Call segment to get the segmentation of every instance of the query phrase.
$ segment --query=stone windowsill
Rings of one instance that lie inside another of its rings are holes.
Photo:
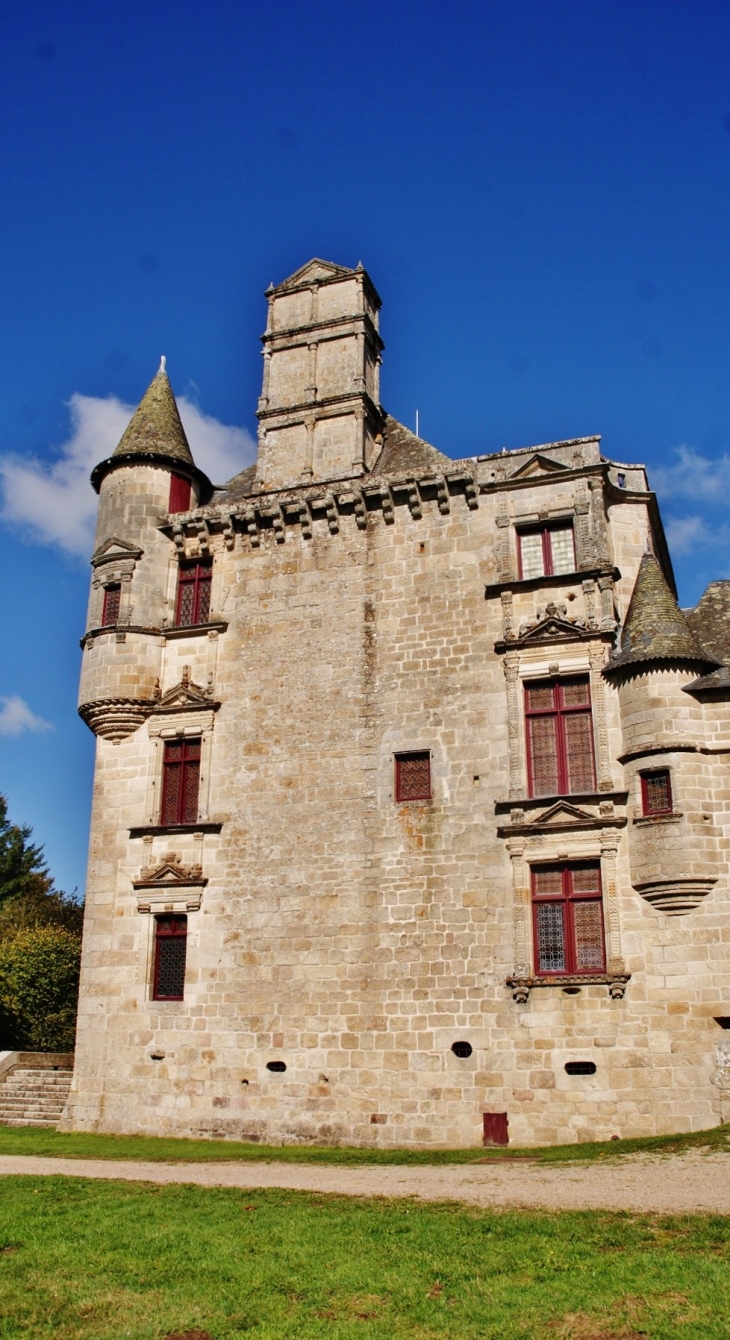
[[[189,834],[193,835],[209,833],[220,833],[223,826],[222,822],[209,821],[203,821],[190,824],[180,824],[158,825],[153,824],[130,827],[128,831],[130,838],[136,838],[148,836]]]
[[[637,826],[651,826],[679,822],[683,817],[683,812],[673,811],[652,815],[642,815],[634,818],[632,822]]]
[[[160,628],[160,635],[167,639],[173,639],[194,636],[202,636],[214,631],[220,633],[225,632],[228,627],[228,622],[221,619],[215,619],[203,624],[173,626]]]
[[[548,809],[562,802],[576,806],[589,804],[596,805],[606,802],[622,805],[628,801],[628,790],[563,794],[535,797],[522,796],[508,799],[495,799],[495,814],[507,813],[515,808],[529,811]]]
[[[630,973],[608,973],[590,973],[555,975],[537,975],[521,977],[512,976],[507,978],[505,984],[512,989],[513,999],[519,1003],[524,1003],[528,1000],[530,991],[536,988],[571,988],[575,990],[587,986],[606,985],[609,989],[609,994],[612,999],[623,999],[626,986],[631,977]]]
[[[485,596],[487,600],[500,594],[504,591],[534,591],[546,587],[550,588],[565,585],[575,585],[587,580],[610,576],[616,581],[621,577],[618,569],[610,566],[602,566],[577,570],[569,573],[545,575],[535,578],[525,579],[510,577],[485,585]],[[607,631],[596,627],[595,636],[599,637]]]

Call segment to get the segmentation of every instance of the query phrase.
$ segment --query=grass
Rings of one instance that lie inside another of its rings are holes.
[[[173,1162],[274,1161],[354,1166],[371,1164],[414,1165],[464,1164],[492,1159],[512,1159],[527,1158],[545,1164],[612,1158],[634,1153],[672,1154],[694,1149],[711,1152],[730,1152],[730,1124],[705,1131],[685,1134],[535,1148],[429,1150],[326,1147],[303,1145],[272,1146],[231,1141],[182,1139],[171,1137],[125,1136],[66,1133],[45,1129],[0,1127],[0,1155],[24,1154],[57,1157],[146,1160]]]
[[[4,1179],[0,1201],[0,1337],[64,1340],[181,1340],[232,1340],[236,1337],[354,1340],[609,1340],[727,1340],[728,1219],[706,1216],[663,1218],[605,1213],[497,1213],[409,1201],[365,1200],[287,1192],[121,1184],[56,1177]]]

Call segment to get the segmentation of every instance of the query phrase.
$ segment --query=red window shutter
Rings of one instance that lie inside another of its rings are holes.
[[[195,624],[203,624],[208,622],[210,611],[212,576],[210,567],[205,568],[201,566],[198,582],[198,597]]]
[[[160,822],[164,825],[196,824],[198,816],[201,743],[199,739],[166,742],[163,763],[163,784]]]
[[[162,803],[161,810],[161,824],[174,824],[178,822],[179,805],[181,790],[183,758],[183,746],[181,742],[166,742],[164,747]]]
[[[669,769],[647,774],[643,774],[641,778],[642,792],[642,806],[644,815],[664,814],[672,812],[672,796]]]
[[[401,801],[423,799],[431,799],[430,753],[426,751],[404,755],[397,755],[395,760],[396,778],[396,800]]]
[[[155,932],[155,945],[153,999],[162,1000],[182,1000],[184,996],[184,985],[186,961],[187,921],[186,916],[166,916],[157,918]]]
[[[104,597],[102,619],[102,627],[107,627],[116,625],[119,618],[121,599],[121,585],[117,583],[106,587],[104,591]]]
[[[181,807],[181,822],[191,824],[197,822],[199,801],[200,758],[201,748],[199,740],[190,742],[187,746],[187,755],[185,763],[184,780],[184,790]]]
[[[191,485],[189,480],[173,472],[170,479],[169,513],[175,513],[184,512],[190,510]]]
[[[562,718],[564,729],[567,793],[591,792],[595,791],[595,771],[591,716],[589,711],[565,714]]]
[[[559,778],[557,733],[557,718],[553,715],[528,717],[528,757],[530,776],[530,791],[533,796],[554,795],[560,793]]]
[[[209,561],[181,566],[179,571],[176,616],[177,626],[183,627],[203,624],[209,621],[212,577],[212,566]]]

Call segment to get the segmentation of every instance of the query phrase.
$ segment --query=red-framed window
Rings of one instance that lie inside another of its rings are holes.
[[[184,996],[187,932],[187,917],[183,915],[166,915],[156,917],[155,932],[153,986],[152,996],[154,1000],[182,1000]]]
[[[108,627],[116,625],[118,623],[121,601],[121,583],[115,583],[109,585],[104,588],[104,595],[102,617],[102,627]]]
[[[169,513],[187,512],[190,508],[191,492],[191,485],[189,480],[180,475],[173,473],[170,478]]]
[[[212,561],[200,561],[180,565],[179,571],[176,612],[176,624],[181,627],[204,624],[208,622],[210,611],[212,568]]]
[[[196,824],[198,818],[201,742],[200,738],[171,740],[164,743],[162,795],[160,822],[164,825]]]
[[[673,806],[670,773],[670,769],[661,769],[641,774],[642,807],[643,815],[648,816],[672,813]]]
[[[419,800],[430,799],[432,795],[431,782],[431,758],[429,750],[395,755],[395,801]]]
[[[606,962],[600,867],[598,862],[532,866],[532,891],[535,970],[538,975],[566,975],[604,972]]]
[[[572,573],[576,568],[574,533],[572,522],[555,522],[532,527],[519,528],[517,534],[519,577],[525,580],[552,575]]]
[[[595,765],[589,681],[586,675],[567,679],[538,681],[525,684],[525,703],[529,794],[533,797],[595,792]]]

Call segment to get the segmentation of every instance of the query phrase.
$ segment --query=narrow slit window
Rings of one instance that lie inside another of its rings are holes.
[[[121,583],[115,583],[109,585],[104,588],[104,594],[102,618],[102,627],[109,627],[114,626],[118,623],[120,611],[121,599]]]
[[[155,932],[153,995],[153,1000],[183,1000],[184,994],[187,935],[187,917],[183,915],[168,915],[156,917]]]
[[[533,682],[525,685],[525,703],[529,792],[532,797],[586,793],[595,792],[595,765],[590,692],[588,676],[570,679]]]
[[[176,624],[180,627],[200,625],[208,622],[210,614],[212,571],[212,563],[208,561],[180,565],[179,573],[176,610]]]
[[[606,962],[600,867],[598,863],[590,862],[532,867],[532,890],[535,957],[535,970],[538,975],[554,976],[604,972]]]
[[[651,816],[671,813],[673,809],[670,773],[669,768],[641,774],[642,802],[643,816]]]
[[[178,474],[174,473],[170,477],[169,513],[187,512],[190,508],[191,494],[191,485],[189,480]]]
[[[429,751],[422,751],[405,754],[395,755],[395,795],[397,801],[430,799],[432,795],[431,784],[431,760]]]
[[[161,816],[161,825],[181,825],[196,824],[198,817],[201,745],[200,738],[166,741],[164,747]]]
[[[547,576],[573,573],[576,569],[574,534],[572,522],[561,522],[526,528],[518,531],[517,536],[520,579],[527,580]]]

